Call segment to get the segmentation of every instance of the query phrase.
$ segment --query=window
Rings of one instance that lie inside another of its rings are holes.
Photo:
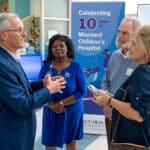
[[[41,0],[41,50],[43,60],[46,54],[47,48],[46,44],[47,45],[49,39],[53,34],[58,33],[63,34],[70,35],[70,11],[71,1],[67,0]]]

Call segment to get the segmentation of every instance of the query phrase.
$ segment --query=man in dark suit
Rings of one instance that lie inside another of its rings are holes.
[[[52,78],[48,75],[41,81],[37,81],[30,83],[27,79],[26,75],[23,70],[20,64],[19,65],[19,60],[16,53],[18,49],[23,48],[25,43],[26,33],[24,29],[24,26],[21,20],[17,15],[10,13],[1,13],[0,16],[0,150],[33,150],[34,145],[35,133],[36,127],[35,114],[34,110],[41,107],[41,106],[50,102],[51,96],[50,94],[58,92],[62,92],[62,88],[64,88],[65,81],[62,77],[56,78]]]

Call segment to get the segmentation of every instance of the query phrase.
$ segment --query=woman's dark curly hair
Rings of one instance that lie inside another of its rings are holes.
[[[49,39],[48,52],[48,56],[46,60],[44,61],[46,62],[50,60],[54,60],[55,58],[52,53],[52,47],[55,41],[58,40],[56,41],[61,41],[65,43],[67,47],[67,57],[73,59],[75,56],[74,52],[75,53],[73,41],[67,36],[65,35],[57,34],[53,36]]]

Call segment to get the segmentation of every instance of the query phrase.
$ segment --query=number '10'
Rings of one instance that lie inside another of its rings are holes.
[[[80,24],[79,29],[86,29],[86,28],[90,29],[94,29],[96,26],[96,20],[94,18],[90,18],[86,20],[84,19],[86,18],[81,18],[80,20],[79,18]]]

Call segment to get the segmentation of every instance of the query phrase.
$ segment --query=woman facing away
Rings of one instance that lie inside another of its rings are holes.
[[[69,37],[64,35],[56,34],[49,40],[48,53],[48,57],[44,62],[39,75],[39,78],[43,78],[48,72],[53,76],[60,75],[64,77],[66,81],[66,86],[62,93],[52,94],[51,98],[52,100],[49,106],[45,106],[43,112],[43,120],[42,139],[42,143],[46,146],[46,150],[56,150],[56,147],[62,147],[65,142],[67,150],[77,150],[77,140],[83,139],[83,97],[86,92],[86,85],[85,76],[83,70],[81,66],[78,62],[74,60],[74,46],[72,41]]]
[[[133,35],[131,44],[129,48],[130,50],[129,58],[139,64],[139,65],[132,74],[129,78],[123,85],[121,88],[120,87],[114,96],[115,97],[111,97],[109,93],[103,90],[100,90],[101,94],[100,96],[94,96],[94,102],[100,105],[110,105],[113,107],[112,120],[112,132],[113,134],[115,128],[118,115],[120,113],[121,115],[116,135],[113,140],[115,141],[113,142],[124,143],[129,143],[143,145],[147,147],[150,147],[150,25],[144,25],[139,28],[137,32]],[[127,89],[127,95],[124,103],[123,101],[122,103],[121,98],[123,94],[123,91],[121,95],[121,91]]]

